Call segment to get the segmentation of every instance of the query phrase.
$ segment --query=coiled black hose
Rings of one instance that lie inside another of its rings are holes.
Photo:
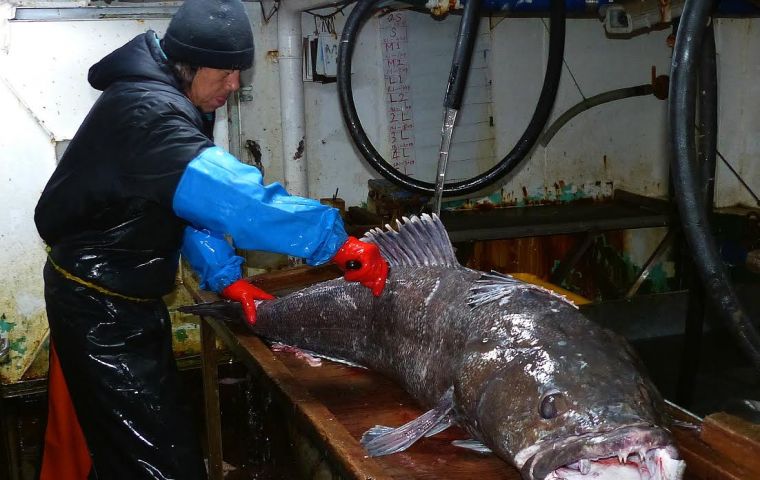
[[[691,251],[695,266],[709,298],[728,326],[742,349],[756,367],[760,369],[760,335],[755,325],[742,308],[731,284],[710,230],[707,211],[705,207],[704,174],[696,164],[695,127],[696,77],[700,54],[712,8],[711,0],[687,0],[680,21],[673,54],[669,98],[670,141],[673,154],[671,164],[672,176],[683,230]],[[703,140],[701,150],[708,147]],[[703,121],[707,119],[703,106]]]
[[[446,184],[443,191],[443,196],[455,196],[473,193],[496,182],[514,169],[532,149],[547,122],[555,101],[562,70],[565,38],[565,0],[551,0],[549,51],[547,67],[541,92],[535,111],[525,131],[513,148],[499,163],[485,172],[470,179]],[[374,6],[384,0],[359,0],[346,22],[341,38],[338,56],[337,75],[337,84],[342,115],[355,144],[369,164],[385,178],[405,189],[424,194],[433,194],[435,190],[435,183],[417,180],[400,172],[387,162],[376,150],[367,136],[360,122],[354,103],[351,82],[351,64],[355,40],[362,25],[374,12]]]

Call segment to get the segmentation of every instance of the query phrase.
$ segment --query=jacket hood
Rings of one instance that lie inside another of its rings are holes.
[[[166,61],[166,57],[161,49],[157,35],[154,31],[150,30],[145,33],[139,35],[121,47],[112,52],[91,67],[88,74],[88,80],[92,87],[102,91],[115,82],[128,79],[132,81],[147,80],[157,81],[168,84],[179,90],[180,88]]]

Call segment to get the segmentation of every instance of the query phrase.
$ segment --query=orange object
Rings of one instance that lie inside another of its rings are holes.
[[[39,480],[86,480],[91,469],[92,463],[87,445],[75,412],[57,355],[51,340],[48,392],[48,399],[49,407],[40,477]]]
[[[344,272],[345,280],[358,282],[371,289],[374,296],[380,296],[384,288],[389,270],[388,264],[383,258],[377,245],[359,240],[354,237],[349,236],[347,240],[332,259]]]
[[[256,300],[273,300],[275,297],[248,282],[247,280],[239,279],[228,286],[221,291],[221,296],[227,299],[234,300],[240,302],[245,313],[248,324],[252,327],[256,322]]]

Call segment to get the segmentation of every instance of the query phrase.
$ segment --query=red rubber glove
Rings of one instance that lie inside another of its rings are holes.
[[[256,321],[256,307],[255,300],[270,300],[276,298],[268,293],[267,293],[243,279],[239,279],[221,291],[221,296],[227,299],[240,302],[246,316],[249,326],[255,325]]]
[[[333,262],[337,264],[344,272],[344,278],[348,281],[356,281],[371,289],[374,296],[380,296],[384,288],[389,270],[388,264],[381,255],[378,247],[372,243],[363,242],[353,237],[349,237],[333,258]]]

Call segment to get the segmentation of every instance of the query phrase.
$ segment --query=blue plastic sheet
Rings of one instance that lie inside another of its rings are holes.
[[[173,207],[176,214],[194,225],[196,229],[229,234],[237,248],[273,252],[304,258],[309,265],[320,265],[330,260],[347,239],[342,219],[337,209],[321,204],[315,200],[291,195],[278,183],[263,186],[261,174],[257,168],[242,163],[219,147],[212,147],[204,150],[190,162],[178,185],[173,201]]]
[[[232,283],[241,278],[241,266],[244,258],[236,255],[233,248],[221,234],[216,234],[206,230],[199,230],[192,227],[187,227],[183,235],[182,254],[198,274],[200,278],[200,287],[204,289],[219,292]]]

